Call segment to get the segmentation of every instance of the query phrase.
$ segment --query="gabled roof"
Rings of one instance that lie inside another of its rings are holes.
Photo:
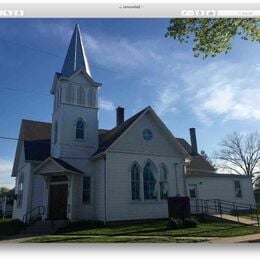
[[[52,157],[49,157],[47,158],[33,170],[33,173],[45,175],[47,174],[58,173],[62,173],[66,172],[74,174],[83,174],[83,172],[74,167],[68,163],[61,159],[56,158]],[[52,171],[46,171],[42,170],[48,164],[55,165],[57,169],[53,169],[52,167]],[[41,173],[41,169],[42,171]]]
[[[51,158],[55,161],[61,166],[65,169],[69,171],[81,173],[83,172],[78,169],[74,167],[68,163],[61,159],[52,157]]]
[[[146,108],[142,110],[119,125],[110,130],[106,130],[106,132],[103,128],[102,131],[99,135],[99,147],[97,151],[91,156],[95,157],[94,156],[107,150],[109,146],[113,144],[132,124],[150,107],[146,107]]]
[[[205,159],[199,154],[193,155],[192,152],[192,148],[191,146],[185,139],[181,138],[177,138],[178,141],[191,157],[192,159],[190,163],[190,164],[187,165],[187,170],[189,170],[196,171],[196,170],[205,172],[209,173],[210,172],[214,172],[216,171],[214,167]]]
[[[50,139],[51,135],[51,123],[45,122],[36,121],[24,119],[22,121],[21,131],[22,129],[22,136],[23,140],[29,141],[34,140],[45,140]]]
[[[30,160],[41,161],[47,158],[50,154],[50,149],[51,127],[51,123],[47,123],[43,122],[28,120],[23,119],[22,121],[21,130],[21,137],[20,137],[24,142],[24,148],[25,160]]]
[[[69,77],[75,73],[76,71],[83,70],[90,76],[91,76],[91,74],[88,63],[87,58],[85,53],[82,39],[79,26],[80,25],[76,24],[71,40],[69,46],[64,63],[61,74],[65,77]]]

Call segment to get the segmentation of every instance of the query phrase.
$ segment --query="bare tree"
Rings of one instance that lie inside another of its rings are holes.
[[[224,138],[220,144],[221,148],[219,152],[216,153],[216,157],[220,160],[219,168],[241,175],[246,175],[251,177],[253,184],[258,181],[260,177],[259,175],[260,171],[259,167],[260,163],[260,136],[257,132],[244,135],[236,132],[228,135]]]

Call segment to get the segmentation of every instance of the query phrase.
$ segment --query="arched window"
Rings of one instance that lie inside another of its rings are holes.
[[[147,200],[152,199],[156,199],[157,197],[156,185],[155,170],[151,162],[147,162],[144,168],[143,173],[143,179],[144,195],[144,199]]]
[[[140,200],[140,173],[138,165],[135,163],[131,168],[131,186],[132,200]]]
[[[76,139],[84,139],[84,122],[82,120],[78,120],[76,124]]]
[[[80,86],[77,90],[77,104],[84,105],[85,105],[85,91],[84,87]]]
[[[167,199],[168,195],[168,173],[165,165],[161,165],[160,168],[159,176],[160,192],[160,199]]]

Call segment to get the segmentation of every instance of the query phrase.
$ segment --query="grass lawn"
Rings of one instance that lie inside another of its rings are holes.
[[[18,220],[13,220],[8,218],[6,219],[1,219],[0,222],[0,239],[7,236],[18,234],[24,227],[24,223]]]
[[[128,243],[137,242],[204,242],[207,237],[226,237],[239,236],[251,234],[260,233],[260,228],[252,226],[247,226],[223,221],[201,220],[196,228],[191,228],[172,230],[167,229],[167,220],[157,220],[144,223],[138,223],[104,226],[98,224],[87,222],[72,223],[67,227],[59,230],[56,235],[44,237],[39,237],[25,242],[45,242],[49,243],[54,242],[76,242],[95,243],[99,242],[103,243],[110,242],[130,242]],[[201,241],[196,239],[195,237],[201,237]],[[185,237],[191,237],[186,239]],[[193,237],[195,239],[189,239]],[[94,237],[87,237],[92,236]]]

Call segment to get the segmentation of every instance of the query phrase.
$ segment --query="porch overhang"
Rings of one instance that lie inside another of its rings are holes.
[[[81,175],[84,173],[72,166],[66,162],[60,159],[55,158],[51,157],[49,157],[45,160],[33,170],[33,174],[42,175],[42,176],[61,175],[65,175],[63,174],[70,175]]]

